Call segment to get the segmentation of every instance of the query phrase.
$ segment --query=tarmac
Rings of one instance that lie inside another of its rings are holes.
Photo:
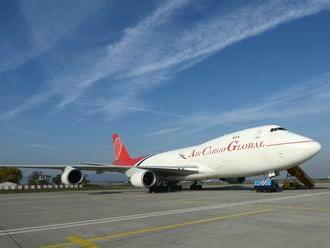
[[[0,194],[0,248],[35,247],[60,248],[69,247],[86,247],[84,248],[111,247],[121,248],[142,247],[234,247],[261,247],[265,248],[272,247],[330,247],[330,184],[317,184],[317,189],[286,191],[275,193],[257,193],[249,186],[235,186],[207,187],[201,191],[193,191],[185,190],[178,192],[149,194],[145,189],[67,192]]]

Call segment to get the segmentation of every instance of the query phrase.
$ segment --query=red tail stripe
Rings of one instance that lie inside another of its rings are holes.
[[[113,137],[114,155],[115,159],[113,162],[114,165],[118,165],[118,166],[122,165],[129,166],[133,166],[135,165],[145,158],[146,157],[141,157],[133,158],[129,155],[128,151],[123,143],[122,143],[118,134],[113,134],[112,139]]]

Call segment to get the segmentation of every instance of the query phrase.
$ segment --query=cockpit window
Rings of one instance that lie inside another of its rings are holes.
[[[272,132],[283,130],[287,130],[285,128],[281,127],[275,127],[277,128],[273,128],[269,131]]]

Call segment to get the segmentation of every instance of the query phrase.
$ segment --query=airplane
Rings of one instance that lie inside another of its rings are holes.
[[[202,180],[213,179],[225,180],[231,183],[243,183],[246,177],[251,176],[266,175],[273,178],[281,171],[296,167],[318,154],[322,146],[315,140],[290,132],[280,125],[267,125],[239,131],[216,138],[195,146],[188,147],[146,156],[132,157],[121,140],[118,134],[113,134],[114,160],[112,164],[91,163],[87,162],[75,165],[0,165],[0,167],[34,168],[43,169],[62,169],[61,179],[63,184],[74,185],[79,184],[83,178],[82,171],[94,171],[98,173],[109,172],[121,172],[127,176],[134,187],[143,187],[149,189],[149,192],[170,191],[181,191],[180,181],[191,181],[190,190],[201,190],[201,185],[197,183]]]

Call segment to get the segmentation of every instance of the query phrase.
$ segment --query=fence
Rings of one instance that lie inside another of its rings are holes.
[[[80,185],[66,185],[60,184],[62,185],[15,185],[17,186],[6,185],[0,186],[0,190],[33,190],[50,189],[61,189],[78,188],[83,188],[83,185],[79,184]]]

